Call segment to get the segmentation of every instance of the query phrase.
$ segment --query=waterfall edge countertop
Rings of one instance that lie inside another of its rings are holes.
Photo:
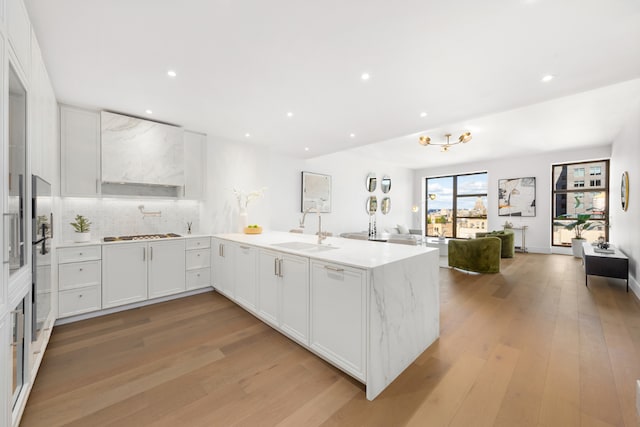
[[[319,246],[316,241],[318,236],[275,231],[266,231],[261,234],[251,235],[236,233],[214,234],[213,237],[220,239],[298,255],[329,262],[333,262],[366,269],[378,267],[431,252],[437,252],[439,249],[420,246],[405,245],[392,243],[374,242],[336,237],[328,237]],[[302,249],[295,249],[296,242],[310,247]],[[290,242],[292,247],[286,247]]]

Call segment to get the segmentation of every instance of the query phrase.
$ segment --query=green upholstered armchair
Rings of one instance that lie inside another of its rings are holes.
[[[457,240],[453,239],[448,241],[448,258],[449,266],[475,272],[484,273],[498,273],[500,270],[500,258],[502,242],[499,237],[486,237],[477,239],[463,240]]]
[[[502,242],[501,253],[501,258],[513,258],[515,250],[514,241],[514,233],[509,230],[500,230],[502,231],[483,232],[476,233],[475,238],[488,237],[496,237],[500,238]]]

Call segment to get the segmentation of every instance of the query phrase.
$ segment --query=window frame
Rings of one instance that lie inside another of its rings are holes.
[[[558,244],[554,242],[554,221],[567,220],[567,218],[555,217],[556,209],[555,202],[557,194],[563,194],[572,195],[580,193],[595,192],[604,192],[605,196],[605,202],[603,218],[594,218],[594,221],[601,222],[604,224],[605,241],[609,241],[609,227],[610,219],[609,215],[610,175],[610,159],[596,159],[587,161],[563,163],[556,163],[551,165],[551,232],[551,243],[552,247],[569,247],[572,245],[566,244]],[[555,187],[555,168],[561,166],[565,166],[569,169],[580,165],[593,164],[591,163],[603,162],[606,166],[606,172],[604,175],[600,170],[600,175],[588,175],[584,177],[579,177],[585,185],[581,187],[574,186],[563,190],[557,190]],[[587,176],[591,182],[591,176],[601,177],[594,179],[601,180],[602,185],[594,188],[587,186]]]
[[[484,220],[486,225],[488,222],[488,212],[483,216],[458,216],[458,198],[470,198],[485,197],[488,205],[489,202],[488,197],[489,184],[487,171],[475,172],[427,177],[424,178],[425,188],[424,233],[425,237],[437,237],[437,235],[428,235],[429,200],[428,181],[431,179],[452,178],[453,182],[452,205],[452,236],[449,238],[457,238],[457,225],[458,219],[465,219]],[[458,192],[458,177],[467,176],[471,176],[472,175],[485,175],[487,179],[487,193],[466,193],[459,195]]]

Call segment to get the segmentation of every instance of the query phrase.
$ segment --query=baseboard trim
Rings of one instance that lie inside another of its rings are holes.
[[[139,302],[88,313],[84,313],[79,315],[59,319],[58,318],[53,326],[57,326],[102,316],[123,311],[146,306],[172,300],[199,294],[213,291],[213,287],[209,286],[204,288],[189,291]]]
[[[629,276],[629,287],[637,299],[640,300],[640,285],[636,279],[631,276]]]

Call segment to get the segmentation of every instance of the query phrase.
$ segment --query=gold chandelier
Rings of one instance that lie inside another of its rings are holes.
[[[442,152],[447,152],[451,146],[456,145],[461,143],[465,143],[469,142],[472,138],[471,133],[467,131],[460,135],[457,141],[450,142],[450,137],[453,135],[449,133],[445,134],[446,142],[432,142],[430,137],[426,136],[420,136],[419,143],[424,146],[434,145],[435,146],[440,146]]]

